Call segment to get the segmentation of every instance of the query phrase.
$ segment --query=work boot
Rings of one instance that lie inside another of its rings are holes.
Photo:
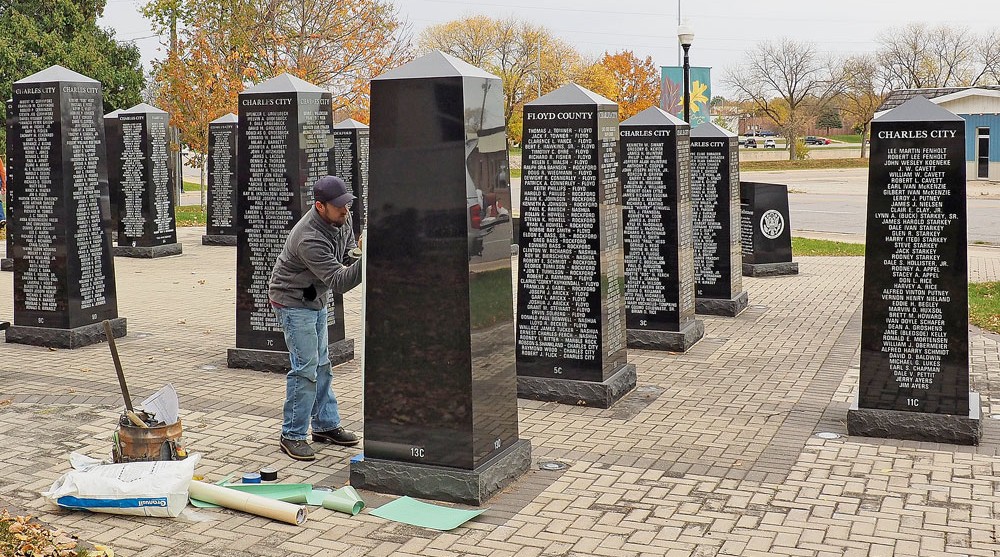
[[[321,432],[313,431],[312,436],[312,441],[319,442],[331,443],[343,446],[352,446],[357,445],[360,439],[354,434],[346,430],[342,426],[332,430]]]
[[[281,437],[279,444],[282,450],[292,458],[301,461],[310,461],[315,460],[315,452],[306,440],[292,440]]]

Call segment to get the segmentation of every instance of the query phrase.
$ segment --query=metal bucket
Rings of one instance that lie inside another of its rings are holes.
[[[176,423],[166,426],[143,428],[130,425],[120,424],[114,435],[113,450],[113,461],[117,463],[128,462],[181,460],[186,458],[187,454],[181,442],[182,426],[179,418]]]

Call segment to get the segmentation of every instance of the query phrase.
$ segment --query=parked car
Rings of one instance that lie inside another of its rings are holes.
[[[776,132],[763,130],[764,131],[757,131],[755,135],[762,137],[773,137],[777,135]]]
[[[828,139],[823,137],[815,136],[805,136],[805,143],[808,145],[827,145],[832,142]]]
[[[769,139],[765,139],[763,146],[765,149],[770,148],[776,149],[776,143],[774,139],[768,138]]]
[[[745,141],[744,146],[747,148],[757,148],[757,144],[755,139],[751,137],[750,138],[746,138]]]

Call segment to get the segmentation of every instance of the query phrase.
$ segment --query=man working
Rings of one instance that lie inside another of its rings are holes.
[[[314,205],[292,229],[274,266],[269,285],[269,298],[283,330],[292,369],[287,375],[280,448],[292,458],[299,460],[315,460],[315,452],[305,439],[311,422],[313,441],[352,446],[359,442],[359,437],[341,427],[337,400],[332,388],[332,371],[328,348],[327,298],[329,290],[342,294],[359,285],[362,278],[361,262],[352,264],[348,253],[357,247],[350,220],[350,207],[355,197],[349,193],[343,180],[334,176],[325,176],[314,184]]]

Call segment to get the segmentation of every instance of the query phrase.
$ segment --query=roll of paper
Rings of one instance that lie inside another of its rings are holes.
[[[192,499],[196,499],[228,508],[270,518],[295,525],[300,525],[305,522],[307,512],[304,506],[279,501],[199,481],[191,481],[189,488],[189,494]]]

